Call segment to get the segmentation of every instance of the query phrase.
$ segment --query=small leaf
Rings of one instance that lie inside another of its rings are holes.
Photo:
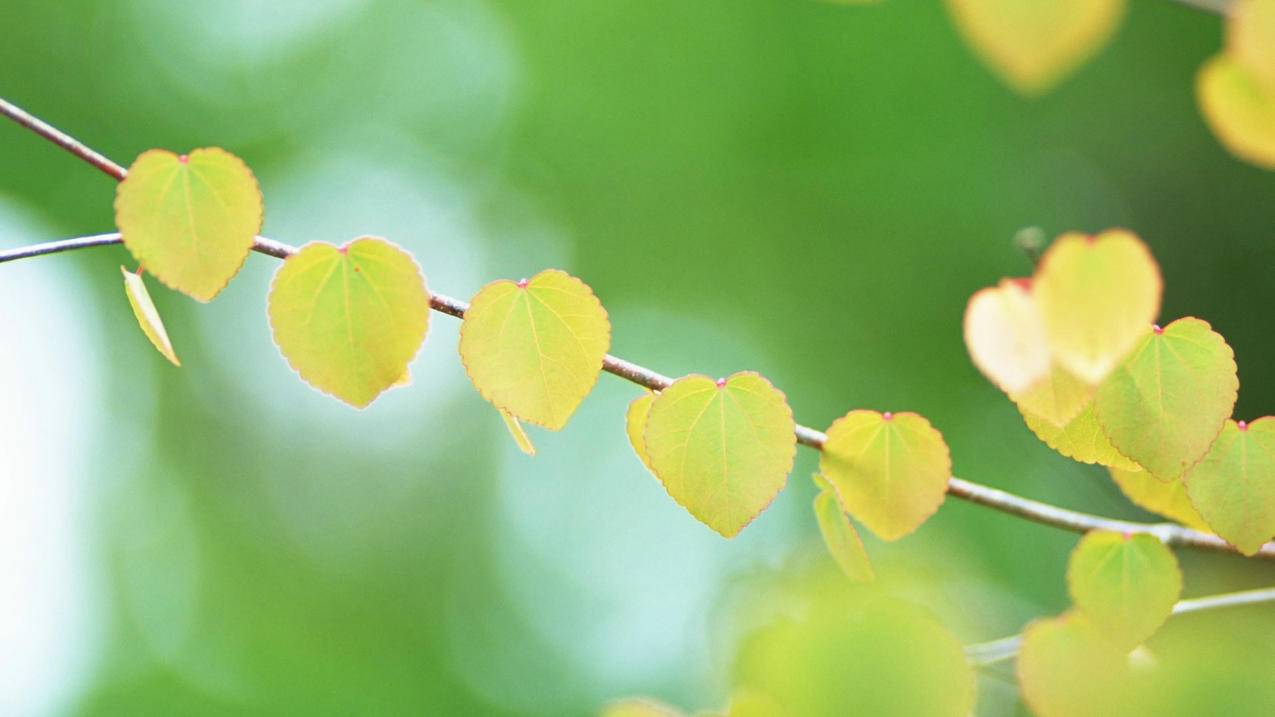
[[[653,399],[647,418],[644,441],[652,469],[672,497],[700,521],[727,538],[733,537],[770,504],[785,484],[796,452],[795,421],[783,394],[756,372],[741,372],[716,382],[706,376],[692,375],[679,379]]]
[[[536,456],[536,450],[534,445],[516,417],[503,409],[497,409],[502,418],[504,423],[515,443],[522,452],[529,456]]]
[[[1046,92],[1101,49],[1116,29],[1125,9],[1125,0],[947,0],[947,6],[962,34],[987,64],[1021,94],[1036,95]]]
[[[311,386],[362,409],[384,391],[403,380],[426,335],[431,300],[419,267],[410,254],[381,238],[361,237],[339,248],[325,243],[310,243],[284,261],[275,274],[268,300],[268,313],[276,344],[292,368]]]
[[[1104,465],[1131,470],[1141,470],[1137,464],[1120,454],[1105,436],[1097,420],[1092,399],[1075,418],[1060,427],[1020,407],[1020,411],[1026,424],[1041,441],[1060,454],[1083,463]]]
[[[1181,593],[1182,576],[1174,554],[1155,537],[1145,533],[1129,535],[1106,531],[1092,531],[1084,536],[1071,555],[1067,575],[1069,591],[1076,607],[1112,645],[1126,653],[1153,635],[1169,616]]]
[[[1159,313],[1163,282],[1158,266],[1143,242],[1128,231],[1110,230],[1093,237],[1072,233],[1058,238],[1042,257],[1033,285],[1033,292],[1045,324],[1054,359],[1077,377],[1093,385],[1099,384],[1130,351]]]
[[[1254,555],[1275,533],[1275,418],[1268,416],[1247,424],[1229,420],[1205,457],[1185,475],[1186,490],[1191,502],[1214,532],[1246,555]]]
[[[850,579],[856,582],[872,582],[875,577],[871,564],[861,539],[857,531],[849,520],[837,496],[835,487],[816,474],[815,481],[821,490],[814,500],[813,506],[819,528],[827,549],[837,564]]]
[[[626,434],[635,453],[646,467],[653,472],[648,452],[646,450],[644,434],[648,415],[656,394],[647,391],[630,403],[626,413]]]
[[[1225,54],[1219,54],[1206,62],[1198,73],[1196,83],[1197,98],[1201,111],[1213,132],[1227,150],[1241,159],[1267,169],[1275,169],[1275,91],[1268,88],[1247,69]]]
[[[825,478],[835,487],[843,505],[857,519],[885,541],[896,540],[914,531],[942,505],[951,471],[950,453],[941,435],[924,417],[914,413],[883,414],[866,410],[854,410],[834,422],[829,429],[820,460],[820,469]]]
[[[253,174],[239,158],[219,148],[204,148],[180,157],[166,150],[150,150],[140,155],[129,169],[126,178],[118,184],[115,206],[116,222],[126,248],[163,284],[205,302],[216,296],[238,272],[251,249],[262,222],[263,208],[260,190]]]
[[[1126,699],[1131,677],[1127,656],[1101,637],[1098,630],[1082,615],[1072,612],[1059,617],[1035,621],[1024,630],[1022,644],[1017,661],[1016,672],[1024,700],[1037,717],[1076,717],[1080,715],[1128,715],[1121,704]]]
[[[1098,420],[1111,444],[1121,453],[1161,480],[1174,480],[1203,456],[1232,412],[1239,388],[1233,350],[1205,321],[1185,317],[1162,329],[1147,330],[1140,344],[1097,390],[1095,401]]]
[[[972,360],[982,373],[1000,389],[1009,394],[1025,392],[1046,377],[1050,370],[1050,357],[1043,321],[1029,287],[1029,281],[1022,279],[1005,279],[998,286],[980,290],[971,297],[964,317],[964,339]]]
[[[630,698],[612,703],[604,707],[599,717],[680,717],[683,713],[673,708],[653,700],[642,698]]]
[[[125,267],[121,266],[127,298],[141,329],[152,345],[169,361],[176,366],[181,365],[175,353],[160,316],[151,298],[140,273],[129,272]]]
[[[1190,502],[1182,479],[1166,482],[1156,479],[1140,469],[1124,469],[1113,467],[1108,470],[1113,480],[1121,490],[1132,502],[1145,510],[1164,516],[1187,527],[1205,532],[1213,532]]]
[[[1260,81],[1269,93],[1275,93],[1275,0],[1237,0],[1228,7],[1227,40],[1228,54]]]
[[[1066,426],[1074,419],[1091,403],[1094,392],[1093,388],[1060,366],[1054,365],[1044,378],[1027,391],[1010,394],[1011,398],[1022,412],[1031,414],[1057,427]]]
[[[460,354],[473,384],[486,400],[525,421],[559,431],[595,385],[610,343],[610,326],[606,312],[587,284],[564,272],[550,269],[520,283],[503,280],[486,285],[472,300],[461,327]]]

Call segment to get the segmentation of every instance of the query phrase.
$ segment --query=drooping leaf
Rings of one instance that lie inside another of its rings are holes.
[[[339,248],[326,243],[310,243],[284,261],[274,277],[268,300],[268,313],[276,344],[293,369],[310,385],[361,409],[384,391],[402,380],[425,338],[431,301],[420,269],[410,254],[383,239],[363,236]]]
[[[1239,388],[1233,350],[1204,320],[1183,317],[1163,329],[1148,329],[1139,344],[1098,389],[1095,399],[1097,418],[1106,436],[1119,452],[1159,479],[1167,481],[1175,479],[1203,456],[1232,412]]]
[[[647,418],[656,394],[647,391],[630,403],[626,413],[626,434],[635,453],[648,469],[653,471],[648,453],[646,449],[644,436]]]
[[[1163,282],[1158,266],[1143,242],[1132,233],[1122,230],[1110,230],[1095,236],[1068,234],[1058,238],[1042,257],[1033,285],[1033,292],[1045,324],[1054,359],[1074,375],[1092,385],[1100,383],[1134,346],[1159,313]]]
[[[1227,50],[1229,55],[1260,81],[1269,93],[1275,93],[1275,0],[1237,0],[1228,7],[1227,40]]]
[[[817,474],[813,477],[820,488],[820,492],[814,500],[813,506],[817,522],[826,547],[836,563],[851,580],[858,582],[870,582],[876,578],[861,538],[843,509],[834,486]]]
[[[1247,68],[1225,54],[1219,54],[1205,63],[1198,73],[1196,83],[1197,98],[1201,111],[1213,132],[1227,150],[1241,159],[1267,169],[1275,169],[1275,91],[1267,87]]]
[[[1205,532],[1213,532],[1189,500],[1182,479],[1166,482],[1156,479],[1139,468],[1131,469],[1112,467],[1108,470],[1113,480],[1130,501],[1142,508],[1175,521],[1187,527]]]
[[[1025,95],[1037,95],[1046,92],[1101,49],[1117,27],[1125,9],[1125,0],[947,0],[947,6],[961,32],[985,62],[1016,90]]]
[[[176,355],[161,318],[151,298],[140,273],[134,273],[121,266],[127,298],[142,331],[153,346],[169,361],[176,366],[182,365]]]
[[[118,184],[115,206],[116,222],[126,248],[163,284],[205,302],[216,296],[237,273],[251,249],[262,222],[263,206],[260,190],[253,174],[239,158],[219,148],[205,148],[180,156],[164,150],[150,150],[140,155],[129,169],[126,178]]]
[[[1076,717],[1080,715],[1128,715],[1123,705],[1129,698],[1131,672],[1127,656],[1101,636],[1098,629],[1081,614],[1071,612],[1058,617],[1035,621],[1025,630],[1016,665],[1016,673],[1024,700],[1038,717]]]
[[[1127,652],[1149,638],[1169,616],[1182,590],[1182,575],[1173,553],[1154,536],[1143,533],[1130,535],[1107,531],[1092,531],[1084,536],[1071,555],[1067,575],[1069,591],[1076,609],[1084,615],[1113,646]]]
[[[522,420],[559,431],[595,385],[610,344],[610,326],[606,311],[586,283],[564,272],[551,269],[540,272],[528,282],[498,281],[486,285],[472,300],[461,327],[460,354],[472,383],[485,399]]]
[[[1096,417],[1094,405],[1091,399],[1078,415],[1061,427],[1020,407],[1020,411],[1026,424],[1041,441],[1060,454],[1080,462],[1116,467],[1131,470],[1141,470],[1137,464],[1122,455],[1115,449],[1102,431]]]
[[[1215,533],[1247,555],[1252,555],[1275,535],[1275,417],[1268,416],[1247,424],[1229,420],[1204,458],[1184,475],[1186,491],[1191,503]]]
[[[967,305],[964,320],[964,339],[973,362],[990,381],[1008,394],[1024,392],[1036,385],[1049,373],[1051,361],[1043,321],[1031,292],[1029,281],[1021,279],[1006,279],[997,286],[983,289],[974,294]]]
[[[518,419],[504,409],[497,409],[507,429],[515,443],[522,452],[529,456],[536,456],[536,451],[534,445],[525,431]]]
[[[653,399],[647,416],[644,440],[651,468],[673,498],[699,520],[728,539],[734,536],[770,504],[785,484],[794,459],[796,447],[794,418],[783,394],[756,372],[741,372],[716,382],[703,375],[691,375],[678,380]]]
[[[1073,420],[1092,402],[1094,388],[1076,377],[1056,363],[1042,380],[1026,391],[1010,394],[1010,398],[1017,405],[1021,412],[1028,413],[1058,428],[1068,425]]]
[[[940,433],[923,417],[914,413],[882,413],[856,409],[834,422],[829,429],[820,459],[820,472],[834,486],[846,510],[879,537],[889,541],[896,540],[912,532],[934,513],[943,502],[951,469],[949,450]]]
[[[609,704],[603,708],[599,717],[680,717],[683,713],[657,701],[645,698],[629,698]]]

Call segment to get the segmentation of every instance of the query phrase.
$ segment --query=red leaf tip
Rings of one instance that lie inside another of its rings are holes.
[[[887,411],[882,414],[883,421],[891,421],[893,417],[893,412]]]
[[[519,288],[525,288],[528,286],[529,280],[525,278],[520,278],[516,283]]]
[[[724,378],[718,378],[715,383],[718,388],[722,388],[726,386],[727,380]]]
[[[1242,420],[1237,422],[1237,426],[1240,431],[1246,431],[1248,426],[1247,422]]]
[[[178,160],[180,163],[184,164],[188,163],[189,157],[185,154],[181,154],[183,155],[179,155]]]
[[[1164,330],[1160,325],[1156,324],[1157,325],[1153,325],[1153,329],[1154,333],[1158,335],[1162,334]]]

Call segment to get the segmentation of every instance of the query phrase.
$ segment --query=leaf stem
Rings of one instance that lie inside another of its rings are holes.
[[[1236,553],[1234,548],[1216,536],[1170,523],[1143,523],[1111,519],[1071,510],[1032,500],[953,476],[948,480],[948,495],[1034,522],[1079,533],[1097,529],[1131,533],[1149,533],[1168,545],[1210,551]],[[127,174],[125,170],[73,138],[0,98],[0,107],[5,115],[114,177],[121,180]],[[120,233],[109,233],[57,241],[0,251],[0,263],[67,251],[122,243]],[[635,363],[607,354],[603,362],[603,370],[625,380],[652,390],[661,390],[670,386],[674,379]],[[296,247],[264,237],[257,236],[252,250],[284,260],[298,251]],[[431,294],[431,306],[435,311],[462,319],[468,306],[465,301],[440,294]],[[820,451],[826,439],[826,433],[799,424],[796,428],[797,442]],[[1261,559],[1275,559],[1275,541],[1264,545],[1257,554]]]

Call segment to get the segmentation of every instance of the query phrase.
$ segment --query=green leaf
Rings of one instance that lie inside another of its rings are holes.
[[[653,472],[648,452],[646,450],[644,434],[648,415],[656,394],[647,391],[630,403],[626,413],[626,434],[635,453],[646,467]]]
[[[1239,158],[1266,169],[1275,169],[1275,90],[1268,88],[1250,71],[1225,54],[1219,54],[1206,62],[1197,74],[1196,87],[1198,104],[1211,129],[1225,148]]]
[[[472,300],[461,327],[460,354],[472,382],[485,399],[522,420],[559,431],[595,385],[610,343],[610,326],[606,311],[586,284],[564,272],[550,269],[539,273],[528,282],[496,281],[484,287]]]
[[[835,487],[843,505],[857,519],[883,540],[896,540],[914,531],[942,505],[951,471],[950,453],[941,435],[924,417],[914,413],[881,414],[874,411],[856,410],[835,421],[829,429],[820,460],[820,472]]]
[[[1039,95],[1050,89],[1098,51],[1112,35],[1124,13],[1125,0],[947,0],[947,6],[961,32],[985,62],[1016,90],[1025,95]]]
[[[1132,233],[1122,230],[1110,230],[1094,236],[1073,233],[1059,237],[1042,256],[1033,284],[1033,291],[1046,327],[1052,355],[1068,371],[1091,385],[1098,385],[1130,351],[1158,316],[1162,291],[1162,280],[1158,266],[1143,242]]]
[[[1108,470],[1113,480],[1124,494],[1136,505],[1148,511],[1162,515],[1187,527],[1205,532],[1213,531],[1190,502],[1182,479],[1166,482],[1155,478],[1139,468],[1127,469],[1113,467]]]
[[[1143,533],[1130,535],[1107,531],[1092,531],[1084,536],[1071,555],[1067,575],[1069,591],[1076,607],[1113,646],[1127,652],[1148,639],[1169,617],[1182,589],[1182,575],[1173,553],[1154,536]]]
[[[1206,453],[1234,408],[1238,390],[1237,370],[1232,349],[1204,320],[1183,317],[1163,329],[1147,330],[1139,345],[1097,390],[1095,399],[1098,420],[1111,444],[1121,453],[1161,480],[1170,481],[1180,476]]]
[[[784,395],[756,372],[741,372],[716,382],[706,376],[692,375],[679,379],[653,399],[647,416],[644,441],[652,469],[673,498],[699,520],[728,539],[736,535],[770,504],[785,484],[796,453],[795,422]]]
[[[1267,416],[1248,424],[1228,420],[1209,453],[1185,475],[1186,490],[1191,502],[1214,532],[1246,555],[1254,555],[1275,533],[1275,418]]]
[[[875,577],[871,564],[861,539],[842,507],[834,486],[817,474],[813,477],[821,490],[814,500],[813,507],[818,525],[826,547],[837,564],[850,579],[856,582],[872,582]]]
[[[642,698],[629,698],[605,706],[598,717],[680,717],[683,713],[673,708],[653,700]]]
[[[995,287],[985,288],[975,293],[968,302],[963,323],[964,339],[973,363],[991,382],[1007,394],[1024,393],[1039,383],[1050,373],[1051,361],[1043,321],[1030,288],[1030,281],[1025,279],[1004,279]]]
[[[409,253],[382,239],[363,236],[339,248],[325,243],[309,243],[285,261],[275,274],[268,301],[268,313],[276,344],[293,369],[310,385],[361,409],[385,390],[406,379],[408,363],[415,357],[426,335],[431,299],[418,265]]]
[[[1103,638],[1093,624],[1082,615],[1072,612],[1059,617],[1035,621],[1025,630],[1016,666],[1016,673],[1024,700],[1037,717],[1076,717],[1082,715],[1119,715],[1132,714],[1124,710],[1132,677],[1128,657]]]
[[[1020,407],[1020,411],[1026,424],[1041,441],[1060,454],[1080,462],[1141,471],[1140,467],[1117,451],[1104,434],[1097,419],[1092,399],[1078,415],[1061,427]]]
[[[515,443],[522,452],[529,456],[536,456],[536,451],[534,445],[520,423],[517,418],[504,409],[497,409],[507,429]]]
[[[140,273],[129,272],[125,267],[121,266],[127,298],[142,331],[156,350],[175,366],[181,365],[176,355],[161,318],[151,298]]]
[[[116,222],[126,248],[163,284],[205,302],[216,296],[238,272],[251,249],[262,222],[263,212],[262,197],[254,175],[240,159],[220,148],[204,148],[180,157],[166,150],[150,150],[140,155],[129,169],[126,178],[118,184],[115,206]]]

